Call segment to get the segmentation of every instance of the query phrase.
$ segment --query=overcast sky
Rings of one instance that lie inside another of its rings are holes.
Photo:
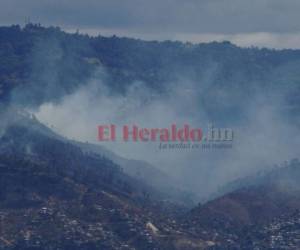
[[[157,39],[162,40],[167,39],[198,42],[214,40],[229,40],[242,46],[264,46],[280,48],[300,48],[300,0],[294,0],[175,0],[47,0],[0,0],[0,25],[17,24],[23,24],[28,17],[32,22],[47,25],[58,25],[69,31],[78,29],[82,32],[93,34],[132,36],[147,39]]]

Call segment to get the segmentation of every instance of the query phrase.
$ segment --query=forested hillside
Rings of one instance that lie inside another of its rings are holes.
[[[261,92],[266,93],[265,97],[271,100],[279,95],[284,97],[292,111],[298,111],[299,89],[300,50],[276,50],[252,48],[240,48],[228,42],[219,43],[195,44],[168,41],[162,42],[148,42],[134,39],[113,37],[90,37],[86,35],[66,33],[55,27],[46,28],[36,24],[29,24],[24,27],[17,26],[5,27],[0,27],[0,86],[1,100],[18,102],[23,104],[38,105],[46,101],[58,100],[63,96],[73,92],[80,86],[84,85],[101,67],[106,73],[100,77],[115,92],[121,93],[125,91],[127,86],[137,81],[142,81],[156,91],[167,93],[176,83],[183,80],[192,81],[202,89],[202,93],[200,105],[204,106],[212,115],[234,111],[237,116],[240,110],[251,101],[251,96]],[[240,107],[236,107],[238,102]]]

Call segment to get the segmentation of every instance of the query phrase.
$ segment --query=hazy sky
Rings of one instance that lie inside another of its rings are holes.
[[[125,36],[133,36],[148,39],[172,39],[194,41],[192,42],[215,40],[230,40],[240,45],[245,46],[255,45],[259,46],[300,48],[300,0],[294,0],[186,0],[80,0],[0,0],[0,25],[17,23],[23,24],[28,17],[33,22],[39,22],[45,25],[59,25],[70,31],[78,29],[82,32],[109,35],[114,34]]]

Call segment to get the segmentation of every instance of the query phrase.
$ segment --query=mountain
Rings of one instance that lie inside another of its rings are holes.
[[[23,112],[15,112],[11,111],[7,113],[2,113],[3,124],[1,128],[0,149],[0,232],[0,249],[131,249],[184,249],[195,244],[204,248],[207,244],[200,239],[192,238],[180,230],[175,221],[178,215],[187,209],[177,204],[166,201],[165,195],[141,181],[127,175],[120,166],[110,160],[91,151],[84,151],[73,142],[64,141],[57,135],[41,124],[33,117]]]
[[[228,42],[217,43],[195,44],[168,41],[162,42],[148,42],[137,39],[83,35],[66,33],[57,27],[43,27],[39,25],[29,24],[24,27],[16,25],[9,27],[0,27],[0,235],[0,249],[140,249],[299,249],[300,193],[300,162],[294,159],[289,164],[234,181],[223,187],[214,198],[189,210],[191,197],[175,185],[173,180],[160,170],[145,162],[122,158],[100,146],[69,140],[55,133],[23,110],[28,108],[35,109],[46,103],[59,104],[67,96],[86,86],[95,76],[103,81],[111,96],[126,94],[128,87],[137,82],[141,82],[164,99],[178,83],[181,92],[188,91],[196,96],[193,106],[197,112],[200,105],[209,119],[226,125],[234,121],[235,126],[241,120],[247,124],[246,110],[260,99],[274,107],[279,103],[281,114],[298,127],[300,98],[299,72],[300,50],[276,50],[253,48],[240,48]],[[185,82],[192,82],[191,89],[181,86]]]
[[[195,83],[196,87],[193,91],[199,95],[199,101],[194,104],[203,107],[211,119],[224,121],[235,120],[243,118],[243,111],[251,104],[254,96],[264,93],[264,100],[271,103],[283,99],[285,104],[283,108],[287,114],[299,114],[299,72],[300,50],[276,50],[253,48],[240,48],[228,42],[217,43],[195,44],[168,41],[162,42],[149,42],[135,39],[125,38],[81,35],[77,33],[71,34],[64,32],[58,27],[44,27],[37,24],[29,24],[24,27],[16,25],[9,27],[0,27],[0,94],[1,102],[11,102],[26,106],[38,106],[46,102],[59,102],[64,96],[72,93],[82,86],[87,85],[90,79],[100,70],[100,77],[113,93],[125,93],[129,86],[137,82],[143,82],[147,86],[161,95],[167,95],[174,86],[182,81]]]
[[[278,167],[266,172],[238,180],[229,186],[233,188],[231,192],[227,193],[222,196],[197,207],[192,210],[184,220],[185,226],[195,234],[197,234],[204,239],[208,237],[212,238],[222,246],[220,249],[254,249],[256,246],[259,249],[297,249],[300,247],[297,235],[299,231],[300,212],[300,186],[299,182],[300,172],[300,162],[297,160],[293,160],[287,165],[282,167]],[[284,237],[281,233],[287,235],[292,233],[296,236]],[[276,240],[280,242],[282,248],[275,244]]]
[[[74,141],[65,140],[37,121],[34,116],[19,110],[2,113],[0,148],[0,216],[1,221],[0,249],[152,249],[271,249],[280,246],[276,249],[299,249],[299,242],[297,236],[299,232],[300,210],[300,164],[298,160],[294,160],[283,166],[251,176],[237,180],[229,185],[228,192],[217,198],[188,211],[187,208],[166,199],[166,193],[162,193],[146,183],[126,174],[119,165],[87,148],[78,146]]]
[[[11,108],[4,108],[1,114],[2,118],[2,124],[5,124],[5,120],[9,121],[9,127],[12,124],[22,124],[23,128],[29,128],[39,135],[45,138],[52,138],[63,143],[74,145],[87,154],[96,154],[112,161],[121,168],[124,173],[138,180],[142,183],[145,183],[148,187],[159,191],[161,198],[167,200],[180,203],[185,206],[190,207],[194,205],[194,199],[195,199],[191,193],[178,186],[175,181],[165,173],[147,162],[135,160],[131,160],[121,157],[102,146],[89,143],[86,143],[70,140],[62,136],[57,134],[37,120],[35,116],[21,109],[9,107]],[[22,138],[22,144],[26,145],[26,152],[31,150],[30,142],[34,139],[30,138],[30,134],[24,134]],[[10,148],[16,149],[20,145],[9,145]],[[4,144],[3,149],[7,150],[9,148]],[[36,140],[31,143],[36,144]]]

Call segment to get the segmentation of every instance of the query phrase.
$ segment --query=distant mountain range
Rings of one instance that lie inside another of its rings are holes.
[[[74,92],[80,86],[85,85],[100,67],[107,73],[100,76],[113,92],[123,93],[129,85],[137,81],[141,81],[157,92],[167,94],[170,88],[180,81],[192,81],[201,88],[198,105],[204,108],[212,120],[229,120],[243,117],[243,110],[253,101],[253,97],[260,93],[264,93],[264,99],[272,103],[280,97],[286,104],[286,111],[299,114],[299,94],[300,50],[276,50],[252,48],[240,48],[228,42],[217,43],[195,44],[168,41],[162,42],[148,42],[129,38],[107,37],[90,37],[86,35],[65,33],[57,27],[46,28],[39,25],[29,24],[22,28],[17,25],[9,27],[0,27],[0,97],[2,102],[11,102],[25,105],[36,106],[48,101],[58,101],[65,95]]]

